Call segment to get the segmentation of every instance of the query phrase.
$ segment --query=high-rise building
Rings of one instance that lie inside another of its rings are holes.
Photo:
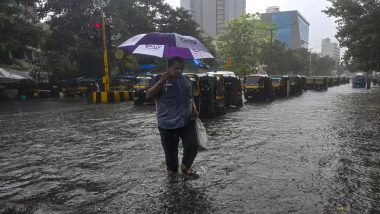
[[[206,35],[211,36],[217,35],[223,33],[225,29],[227,21],[236,18],[240,18],[241,14],[245,13],[246,7],[246,0],[181,0],[181,7],[189,11],[193,18],[193,20],[197,22]]]
[[[267,13],[263,13],[261,16],[263,21],[269,24],[274,24],[276,29],[273,31],[275,38],[284,43],[287,48],[297,49],[302,48],[308,48],[309,40],[309,23],[297,10],[291,11],[280,11],[279,7],[267,7]]]
[[[327,56],[328,56],[332,58],[338,62],[340,61],[340,49],[337,43],[333,42],[328,38],[322,40],[321,55],[322,57]]]

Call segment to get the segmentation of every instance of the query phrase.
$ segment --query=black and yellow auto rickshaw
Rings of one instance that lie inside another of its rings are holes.
[[[290,83],[291,87],[290,94],[293,95],[301,95],[303,93],[302,78],[299,76],[290,76]]]
[[[274,99],[274,95],[271,77],[267,75],[254,74],[254,75],[245,76],[243,86],[244,92],[244,96],[247,101],[259,101],[272,100]]]
[[[327,76],[327,83],[328,87],[330,87],[334,86],[333,83],[333,77],[329,76]]]
[[[204,73],[199,74],[197,73],[185,73],[189,78],[192,82],[193,88],[193,95],[195,103],[199,112],[202,117],[208,117],[217,115],[225,112],[224,97],[224,80],[223,76],[211,75]]]
[[[299,76],[301,79],[301,86],[303,91],[306,91],[307,89],[307,80],[306,76]]]
[[[350,78],[351,77],[347,76],[345,78],[345,83],[348,84],[350,83]],[[376,78],[375,77],[375,79],[376,79]],[[376,83],[375,82],[375,84],[376,84]]]
[[[241,107],[243,104],[242,91],[242,87],[240,79],[236,76],[234,72],[230,71],[216,71],[214,72],[209,72],[209,75],[223,76],[224,86],[224,103],[226,107],[233,106],[237,107]]]
[[[290,84],[288,76],[284,76],[279,75],[275,76],[271,76],[274,93],[276,97],[287,97],[289,94],[289,90]]]
[[[133,86],[133,94],[134,104],[137,105],[142,105],[146,103],[154,103],[154,99],[148,99],[146,96],[147,90],[153,78],[152,76],[137,76],[134,81],[135,82]]]
[[[63,84],[63,89],[64,93],[68,96],[89,96],[90,92],[91,94],[91,90],[94,91],[99,90],[99,84],[93,79],[81,79],[77,78],[79,79],[69,80],[71,81],[66,81],[64,85]]]
[[[339,86],[339,78],[337,77],[331,77],[331,81],[332,81],[331,85],[334,86]]]
[[[314,81],[315,77],[313,76],[308,76],[310,77],[306,77],[306,86],[307,90],[312,90],[313,88]]]
[[[320,76],[316,76],[315,78],[314,76],[313,88],[311,89],[316,90],[327,90],[328,88],[328,81],[327,77]]]

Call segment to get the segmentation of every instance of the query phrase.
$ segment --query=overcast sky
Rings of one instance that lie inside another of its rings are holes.
[[[321,40],[325,38],[329,38],[336,42],[335,36],[336,30],[335,17],[329,17],[321,11],[331,4],[326,0],[246,0],[246,6],[247,12],[252,13],[258,12],[262,13],[265,12],[266,8],[270,6],[279,6],[281,11],[292,10],[297,10],[309,21],[310,25],[310,43],[309,48],[313,48],[321,45]],[[180,0],[164,0],[168,3],[174,7],[180,7]],[[314,52],[320,52],[320,47],[311,50]]]

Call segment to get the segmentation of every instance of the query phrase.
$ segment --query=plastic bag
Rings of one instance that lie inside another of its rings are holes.
[[[198,144],[198,149],[201,150],[207,150],[208,146],[208,139],[207,135],[206,130],[202,122],[198,117],[195,122],[196,122],[196,128]]]

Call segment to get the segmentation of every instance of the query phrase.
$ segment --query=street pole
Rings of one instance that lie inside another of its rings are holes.
[[[309,75],[308,76],[312,75],[311,74],[311,70],[312,60],[311,62],[312,58],[311,55],[312,53],[310,49],[309,60]]]
[[[270,68],[268,74],[269,76],[270,74],[271,73],[273,68],[271,67],[273,66],[272,62],[273,58],[272,60],[273,56],[272,58],[273,46],[273,29],[270,30],[271,34],[271,40],[270,47],[271,45],[270,50]]]
[[[109,92],[110,90],[109,72],[108,57],[107,43],[105,25],[106,25],[105,18],[105,14],[103,10],[104,9],[101,9],[102,23],[102,32],[103,50],[104,69],[105,73],[104,71],[103,81],[104,87],[105,92]]]

